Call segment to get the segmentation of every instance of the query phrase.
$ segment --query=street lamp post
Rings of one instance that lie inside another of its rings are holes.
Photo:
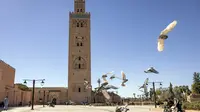
[[[35,82],[37,81],[41,81],[41,85],[43,85],[45,80],[46,79],[36,79],[38,80],[32,79],[34,80],[28,79],[24,79],[24,84],[27,84],[27,81],[31,81],[33,84],[32,97],[32,105],[31,110],[34,110],[34,100],[35,86]]]
[[[43,104],[43,107],[45,107],[45,88],[43,91],[43,102],[42,100]],[[41,84],[42,87],[44,85],[44,81],[42,81]]]
[[[44,89],[43,101],[43,107],[45,107],[45,91]]]
[[[156,100],[157,100],[156,96],[155,83],[160,83],[158,84],[162,85],[162,82],[149,82],[145,85],[149,85],[147,84],[150,83],[153,85],[153,89],[154,99],[155,108],[157,108]]]

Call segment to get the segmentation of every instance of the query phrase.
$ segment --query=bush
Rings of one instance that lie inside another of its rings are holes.
[[[184,102],[182,106],[184,108],[182,109],[193,110],[200,110],[200,102],[194,102],[190,103],[188,102]]]

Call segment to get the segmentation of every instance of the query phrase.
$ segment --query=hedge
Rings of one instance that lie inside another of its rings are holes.
[[[188,102],[184,102],[182,106],[184,108],[182,109],[191,110],[200,110],[200,101],[198,102],[191,102],[193,103]]]

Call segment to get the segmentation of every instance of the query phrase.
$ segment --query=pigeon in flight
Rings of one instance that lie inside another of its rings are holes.
[[[108,84],[108,80],[107,82],[106,77],[102,77],[103,81],[104,82],[100,85],[106,86]]]
[[[107,91],[104,89],[103,88],[102,93],[107,100],[111,100],[111,98]]]
[[[115,78],[122,80],[121,86],[125,86],[125,84],[128,80],[126,77],[125,73],[122,71],[121,72],[122,78],[117,77],[114,73],[110,78],[111,80]]]
[[[143,84],[143,85],[139,87],[139,90],[142,91],[140,89],[144,88],[143,89],[145,90],[141,92],[145,92],[146,91],[149,80],[149,78],[147,78]]]
[[[122,82],[121,86],[125,86],[125,84],[128,80],[126,77],[125,73],[122,71],[121,72],[122,78]]]
[[[113,89],[120,89],[117,87],[112,85],[108,85],[104,87],[106,90]]]
[[[160,34],[159,38],[158,39],[158,43],[157,48],[159,52],[162,52],[164,49],[164,42],[168,37],[168,35],[167,34],[171,31],[173,30],[177,23],[177,21],[175,20],[167,26]]]
[[[153,67],[148,68],[146,71],[143,72],[148,73],[152,73],[159,74],[159,72]]]
[[[91,87],[89,82],[85,79],[84,80],[84,85],[86,89],[90,89]]]
[[[127,104],[123,107],[124,106],[120,107],[117,105],[115,112],[127,112],[131,109],[127,108],[128,106],[128,104]]]

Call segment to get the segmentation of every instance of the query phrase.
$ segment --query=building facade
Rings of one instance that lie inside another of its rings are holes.
[[[3,101],[4,98],[10,94],[12,93],[10,92],[14,87],[15,71],[15,69],[8,64],[6,63],[2,60],[0,60],[0,101]],[[11,99],[10,97],[9,99]]]
[[[97,93],[98,94],[94,95],[96,93],[93,92],[92,91],[92,96],[91,103],[106,103],[106,100],[103,94],[101,93]],[[122,100],[121,101],[121,97],[117,94],[113,92],[108,92],[109,96],[110,94],[111,99],[111,103],[120,104]]]
[[[83,83],[84,83],[84,79],[90,82],[91,82],[91,50],[90,46],[91,42],[90,35],[90,13],[86,12],[85,5],[85,0],[74,0],[74,11],[69,13],[69,45],[68,64],[68,99],[73,101],[77,103],[77,104],[83,101],[87,101],[90,102],[91,100],[91,89],[86,90]]]
[[[14,68],[8,64],[6,63],[2,60],[0,60],[0,103],[3,102],[4,99],[7,95],[9,100],[9,105],[12,106],[17,106],[21,103],[23,105],[29,104],[28,103],[29,100],[30,102],[30,98],[31,92],[29,91],[25,91],[21,90],[18,86],[18,84],[14,84],[15,74],[15,68]]]
[[[68,101],[67,88],[63,87],[43,87],[41,88],[35,88],[34,100],[34,104],[43,104],[43,103],[47,104],[47,102],[54,102],[54,103],[59,105],[64,104]],[[32,91],[32,88],[31,89]]]

